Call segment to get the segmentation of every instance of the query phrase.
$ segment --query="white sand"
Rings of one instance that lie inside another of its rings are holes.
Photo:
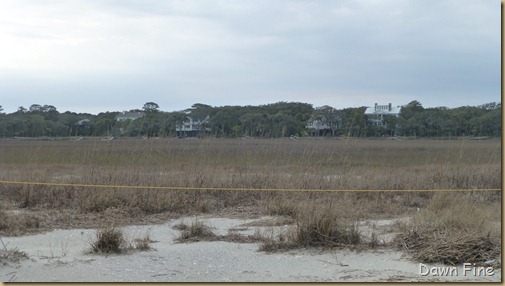
[[[150,244],[155,250],[116,255],[98,255],[85,253],[96,232],[88,229],[58,230],[42,234],[18,237],[2,237],[8,248],[16,247],[28,253],[29,259],[21,262],[0,266],[0,279],[4,282],[12,281],[19,282],[205,282],[251,282],[259,281],[274,282],[318,282],[423,281],[456,281],[497,282],[501,281],[501,270],[496,271],[495,276],[464,276],[459,265],[459,276],[424,276],[419,273],[419,263],[412,262],[400,252],[385,250],[360,252],[341,250],[324,251],[315,249],[309,249],[270,254],[257,251],[258,244],[233,243],[220,241],[212,242],[178,243],[173,242],[180,232],[171,228],[181,220],[172,220],[162,225],[132,226],[123,228],[128,238],[141,237],[147,233],[157,242]],[[201,218],[205,223],[214,227],[217,234],[226,234],[230,228],[235,228],[252,220],[217,218]],[[255,232],[256,226],[239,232],[247,235]],[[189,224],[192,218],[182,220]],[[443,265],[429,265],[430,267]]]

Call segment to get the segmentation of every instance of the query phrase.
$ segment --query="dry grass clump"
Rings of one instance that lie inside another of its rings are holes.
[[[12,248],[10,249],[1,249],[0,252],[0,265],[5,265],[9,264],[9,262],[19,263],[22,259],[28,259],[28,256],[26,252],[22,251],[21,251],[17,248]]]
[[[202,222],[197,220],[195,220],[189,225],[182,223],[174,226],[174,228],[182,231],[177,241],[182,242],[193,241],[210,240],[214,240],[217,235],[212,232],[211,228]]]
[[[497,261],[501,254],[501,233],[498,222],[493,220],[495,213],[501,213],[500,205],[494,204],[481,205],[475,202],[470,194],[441,192],[434,195],[429,205],[415,216],[411,222],[403,226],[403,233],[397,236],[396,241],[399,246],[411,254],[413,259],[423,262],[432,263],[443,263],[453,265],[465,263],[474,263],[484,266],[486,261],[493,260]],[[500,267],[502,265],[494,265]]]
[[[97,231],[95,240],[90,243],[92,253],[122,253],[130,251],[146,251],[151,249],[150,243],[155,242],[150,238],[149,233],[140,238],[134,238],[130,240],[126,238],[122,231],[118,228],[114,227],[107,227]]]
[[[333,207],[331,203],[326,206],[317,205],[309,203],[301,210],[297,217],[295,229],[294,242],[301,246],[320,246],[329,247],[355,245],[361,242],[360,235],[356,224],[343,218],[339,213],[337,209]]]
[[[243,235],[236,232],[236,230],[230,230],[228,234],[224,235],[218,235],[213,232],[211,227],[200,221],[195,220],[189,225],[182,222],[172,227],[173,228],[182,231],[176,241],[181,242],[213,241],[222,241],[238,243],[248,243],[267,242],[271,240],[264,236],[257,233],[250,235]]]
[[[404,249],[411,254],[414,260],[429,263],[440,263],[454,265],[465,263],[475,263],[480,266],[486,265],[486,261],[492,261],[500,257],[501,249],[501,244],[488,236],[477,233],[449,231],[434,233],[430,235],[424,234],[420,234],[415,231],[409,231],[398,238],[401,244]],[[502,267],[498,264],[493,264],[497,267]]]
[[[141,238],[137,238],[133,240],[133,243],[132,243],[130,248],[135,250],[142,251],[147,251],[152,249],[152,246],[151,248],[150,243],[156,242],[154,240],[153,241],[148,233]]]
[[[28,254],[26,252],[22,251],[21,251],[16,247],[8,249],[1,238],[0,237],[0,241],[2,245],[2,248],[0,248],[0,265],[6,265],[10,262],[18,263],[20,260],[28,258]]]
[[[259,242],[266,243],[270,241],[271,240],[264,236],[259,233],[255,233],[251,235],[244,235],[234,232],[229,232],[227,235],[219,236],[217,240],[238,243],[257,243]]]
[[[259,247],[258,251],[271,252],[286,251],[299,248],[299,245],[292,241],[289,241],[285,240],[284,236],[280,236],[277,240],[274,239],[270,239],[262,243]]]
[[[0,233],[4,234],[13,235],[17,235],[25,233],[30,230],[39,229],[41,224],[41,219],[33,215],[27,214],[8,214],[5,212],[0,210]]]
[[[91,243],[91,251],[95,253],[118,253],[122,252],[126,248],[127,244],[122,232],[120,229],[113,227],[108,227],[97,231],[96,236],[96,240]]]
[[[353,246],[362,243],[362,239],[356,224],[342,213],[345,211],[331,201],[324,203],[314,200],[299,204],[295,218],[295,224],[289,228],[286,233],[279,233],[276,238],[266,242],[260,246],[260,251],[273,251],[304,247],[330,247]]]

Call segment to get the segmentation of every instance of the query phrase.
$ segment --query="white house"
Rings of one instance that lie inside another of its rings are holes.
[[[394,116],[398,117],[400,113],[401,109],[401,106],[399,106],[393,107],[391,103],[387,105],[379,105],[375,103],[374,107],[369,107],[366,109],[364,114],[368,116],[368,119],[371,124],[379,126],[384,126],[385,124],[384,120],[385,116]]]
[[[327,121],[325,120],[309,119],[307,122],[306,128],[318,130],[329,129],[330,127]]]
[[[206,128],[205,126],[209,121],[209,116],[208,116],[202,120],[196,120],[191,117],[188,117],[188,120],[184,121],[181,125],[176,127],[176,130],[177,136],[182,137],[196,137],[201,132],[210,132],[211,130],[210,128]]]
[[[310,136],[320,136],[333,135],[336,130],[341,127],[342,119],[340,113],[332,107],[327,105],[323,105],[325,106],[317,107],[312,116],[307,122],[305,127],[308,131]]]

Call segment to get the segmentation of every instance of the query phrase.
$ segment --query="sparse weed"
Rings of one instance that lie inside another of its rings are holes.
[[[130,248],[134,250],[143,251],[147,251],[152,249],[150,245],[150,243],[156,242],[155,241],[151,239],[150,235],[148,233],[143,236],[144,237],[139,238],[135,238],[134,237],[133,242]]]
[[[6,249],[0,249],[0,265],[6,265],[10,263],[8,262],[19,263],[21,260],[28,259],[28,255],[26,252],[19,250],[17,247],[9,249],[5,250]]]

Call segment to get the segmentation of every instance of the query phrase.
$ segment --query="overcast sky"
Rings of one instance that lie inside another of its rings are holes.
[[[184,110],[196,102],[213,106],[236,105],[259,105],[283,101],[306,102],[316,106],[328,105],[338,108],[371,106],[375,103],[401,105],[417,99],[424,107],[478,105],[494,101],[501,102],[501,28],[500,0],[397,0],[338,0],[316,1],[260,0],[249,1],[189,0],[0,0],[0,104],[7,113],[15,112],[20,105],[27,108],[32,104],[53,105],[61,112],[67,111],[96,113],[141,108],[147,101],[158,103],[163,111]]]

